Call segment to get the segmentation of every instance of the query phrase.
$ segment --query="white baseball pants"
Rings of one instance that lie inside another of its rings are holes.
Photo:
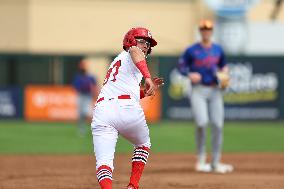
[[[150,142],[149,131],[148,127],[146,123],[145,116],[143,110],[138,102],[134,99],[119,99],[115,97],[113,98],[106,98],[95,106],[93,113],[92,128],[93,142],[94,146],[94,150],[96,157],[97,162],[96,167],[100,167],[101,165],[105,165],[109,166],[113,171],[113,162],[116,144],[119,134],[125,138],[135,146],[133,147],[140,147],[144,146],[150,148],[151,144]]]

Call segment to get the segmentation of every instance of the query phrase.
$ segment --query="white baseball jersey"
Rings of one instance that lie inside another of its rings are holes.
[[[140,87],[139,85],[142,79],[142,75],[132,60],[129,52],[124,51],[118,55],[111,64],[108,71],[96,105],[93,112],[92,129],[93,141],[97,162],[97,168],[103,165],[107,165],[113,169],[113,161],[116,143],[118,138],[118,133],[132,143],[136,147],[140,147],[144,146],[150,148],[151,144],[150,142],[149,131],[143,110],[139,103],[140,97]],[[131,99],[127,98],[117,98],[122,95],[129,95]]]
[[[140,85],[139,85],[141,81],[143,76],[142,75],[136,66],[133,62],[129,52],[123,51],[117,56],[111,64],[109,68],[105,79],[99,96],[98,99],[102,98],[100,97],[109,98],[116,97],[122,95],[130,95],[132,99],[133,98],[139,101],[140,97]]]

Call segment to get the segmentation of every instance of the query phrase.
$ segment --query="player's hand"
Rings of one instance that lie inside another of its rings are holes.
[[[188,77],[189,77],[189,78],[193,84],[196,84],[201,82],[201,75],[197,72],[191,72]]]
[[[155,87],[154,88],[154,92],[164,85],[164,80],[163,78],[155,77],[154,77],[152,81],[153,81]],[[152,96],[156,94],[147,94],[146,92],[148,88],[149,90],[149,86],[146,82],[145,80],[145,87],[146,88],[142,89],[142,92],[143,94],[141,98],[147,97],[148,96]],[[141,96],[141,92],[140,90],[140,94]]]
[[[164,85],[164,79],[163,78],[155,77],[154,76],[153,81],[155,85],[155,90],[156,90]]]
[[[146,86],[145,91],[146,89],[145,94],[145,96],[150,96],[155,95],[155,88],[156,88],[154,83],[151,78],[146,78],[145,81],[145,88]]]

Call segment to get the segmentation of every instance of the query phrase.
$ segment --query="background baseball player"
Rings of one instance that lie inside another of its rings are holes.
[[[88,126],[87,128],[87,122],[90,123],[92,116],[93,101],[98,95],[98,85],[96,79],[93,75],[88,74],[87,69],[86,61],[82,60],[81,60],[78,65],[78,72],[75,76],[72,83],[78,94],[78,108],[79,106],[78,131],[80,136],[85,136],[89,128]]]
[[[226,77],[227,83],[223,84],[218,78],[218,75],[228,75],[228,68],[226,64],[224,53],[220,46],[211,42],[211,38],[213,30],[213,23],[209,20],[202,20],[199,25],[199,29],[201,36],[201,42],[196,43],[186,49],[184,53],[179,60],[179,69],[181,73],[189,78],[192,84],[192,90],[190,95],[190,100],[194,118],[196,125],[196,136],[197,158],[196,169],[197,171],[208,172],[213,171],[223,173],[231,172],[234,169],[232,165],[220,163],[223,137],[224,109],[222,91],[228,84],[228,77]],[[212,123],[211,132],[212,156],[211,164],[206,163],[206,126],[208,125],[209,119]]]
[[[156,79],[152,80],[147,66],[145,57],[151,53],[151,48],[157,45],[157,42],[153,39],[149,30],[145,28],[133,28],[126,33],[123,42],[123,47],[124,51],[119,54],[110,65],[95,107],[93,114],[92,129],[94,149],[96,157],[97,178],[102,189],[112,189],[112,183],[113,162],[116,143],[119,134],[125,138],[133,144],[135,148],[132,160],[132,170],[128,189],[138,189],[138,184],[148,157],[151,144],[150,142],[149,131],[145,118],[144,113],[139,103],[140,98],[154,95],[159,86],[163,83],[162,79]],[[140,84],[143,76],[145,79],[146,90],[140,90]]]

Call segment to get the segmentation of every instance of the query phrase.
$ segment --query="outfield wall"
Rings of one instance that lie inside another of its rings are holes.
[[[271,120],[284,119],[284,77],[283,73],[284,67],[284,57],[266,56],[242,56],[230,57],[227,58],[230,69],[231,81],[231,85],[224,93],[224,98],[226,106],[226,119],[247,120]],[[151,71],[155,77],[157,75],[164,77],[166,85],[162,88],[161,95],[157,95],[153,101],[146,102],[147,116],[153,116],[152,121],[157,121],[160,119],[183,119],[185,120],[192,119],[192,116],[188,96],[190,89],[189,81],[180,75],[176,69],[178,57],[174,56],[160,57],[155,56],[150,59]],[[26,110],[24,97],[19,98],[25,89],[30,85],[54,86],[54,82],[51,77],[47,77],[51,72],[46,73],[49,63],[44,61],[45,57],[36,56],[35,60],[41,60],[46,63],[40,64],[35,64],[39,67],[28,66],[28,62],[24,65],[22,61],[19,64],[25,67],[28,72],[22,72],[21,69],[14,75],[21,79],[21,73],[25,81],[17,82],[17,78],[11,77],[21,88],[14,90],[7,88],[0,89],[0,117],[20,117],[27,114],[22,112],[21,107]],[[66,62],[63,75],[66,81],[59,86],[71,85],[72,77],[76,71],[77,60],[72,62]],[[7,108],[3,107],[14,108],[14,116],[7,116]],[[69,61],[75,59],[68,57]],[[36,69],[37,75],[33,74]],[[153,108],[148,106],[153,104]],[[47,94],[47,92],[42,93]]]

